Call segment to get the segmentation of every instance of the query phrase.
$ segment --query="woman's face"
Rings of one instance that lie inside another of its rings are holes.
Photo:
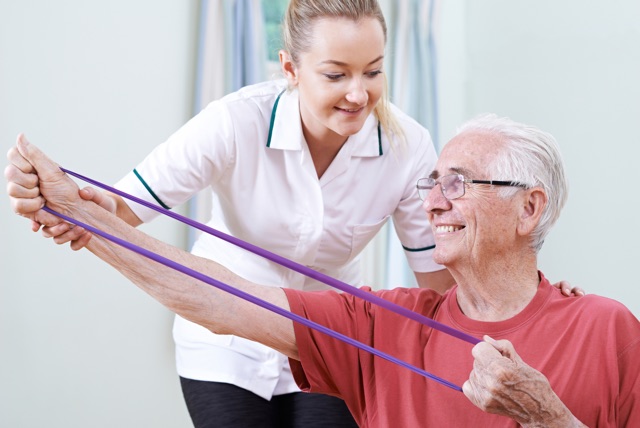
[[[323,18],[315,21],[309,50],[300,54],[298,64],[289,63],[289,69],[285,63],[288,56],[284,55],[283,67],[290,82],[299,89],[301,119],[305,137],[309,143],[317,142],[342,144],[347,137],[359,131],[381,97],[384,85],[382,73],[385,39],[381,24],[375,18],[366,18],[357,22],[344,18]]]

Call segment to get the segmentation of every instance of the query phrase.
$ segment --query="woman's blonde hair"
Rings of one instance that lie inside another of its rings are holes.
[[[310,50],[312,41],[312,32],[314,20],[322,18],[346,18],[357,22],[364,18],[373,18],[378,20],[382,27],[385,43],[387,39],[387,29],[385,19],[377,0],[291,0],[284,17],[283,28],[283,39],[284,47],[294,64],[299,63],[300,54]],[[374,113],[391,144],[393,144],[393,136],[404,138],[404,133],[392,112],[389,100],[388,82],[385,75],[381,97],[374,109]]]

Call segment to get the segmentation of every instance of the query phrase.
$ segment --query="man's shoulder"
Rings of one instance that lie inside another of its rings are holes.
[[[629,309],[624,304],[617,300],[597,294],[587,294],[583,296],[566,296],[558,290],[554,288],[553,299],[557,302],[581,311],[587,311],[594,314],[597,313],[612,313],[628,314],[632,315]]]
[[[635,315],[622,303],[609,297],[593,294],[578,297],[574,296],[568,297],[561,294],[558,290],[554,290],[552,300],[548,307],[555,317],[562,318],[567,322],[575,323],[585,329],[593,332],[598,331],[612,331],[612,329],[624,334],[628,334],[640,336],[640,323]]]
[[[431,316],[444,301],[449,294],[449,292],[442,295],[436,291],[428,288],[406,287],[397,287],[392,289],[375,291],[379,297],[415,311],[427,316]]]

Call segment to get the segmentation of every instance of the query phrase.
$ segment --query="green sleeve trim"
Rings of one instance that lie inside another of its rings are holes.
[[[406,247],[403,244],[402,248],[407,251],[412,252],[418,252],[431,250],[435,248],[436,246],[434,245],[426,247],[420,248],[415,249]]]
[[[158,203],[161,206],[166,209],[170,210],[171,208],[164,203],[154,192],[141,176],[135,168],[134,168],[133,172],[140,181],[151,195]]]

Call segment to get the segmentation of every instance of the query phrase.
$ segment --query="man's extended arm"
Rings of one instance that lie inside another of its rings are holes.
[[[98,205],[80,198],[76,184],[36,147],[28,143],[24,137],[20,135],[17,145],[8,152],[10,164],[4,171],[8,181],[7,188],[15,212],[43,225],[55,224],[59,221],[40,209],[45,204],[52,209],[151,251],[255,296],[288,310],[289,306],[284,292],[279,288],[262,286],[246,281],[215,262],[195,256],[157,240],[134,228]],[[264,344],[293,358],[298,358],[292,321],[169,268],[98,236],[94,236],[87,244],[87,248],[97,256],[114,267],[138,286],[172,311],[217,333],[238,335]]]

